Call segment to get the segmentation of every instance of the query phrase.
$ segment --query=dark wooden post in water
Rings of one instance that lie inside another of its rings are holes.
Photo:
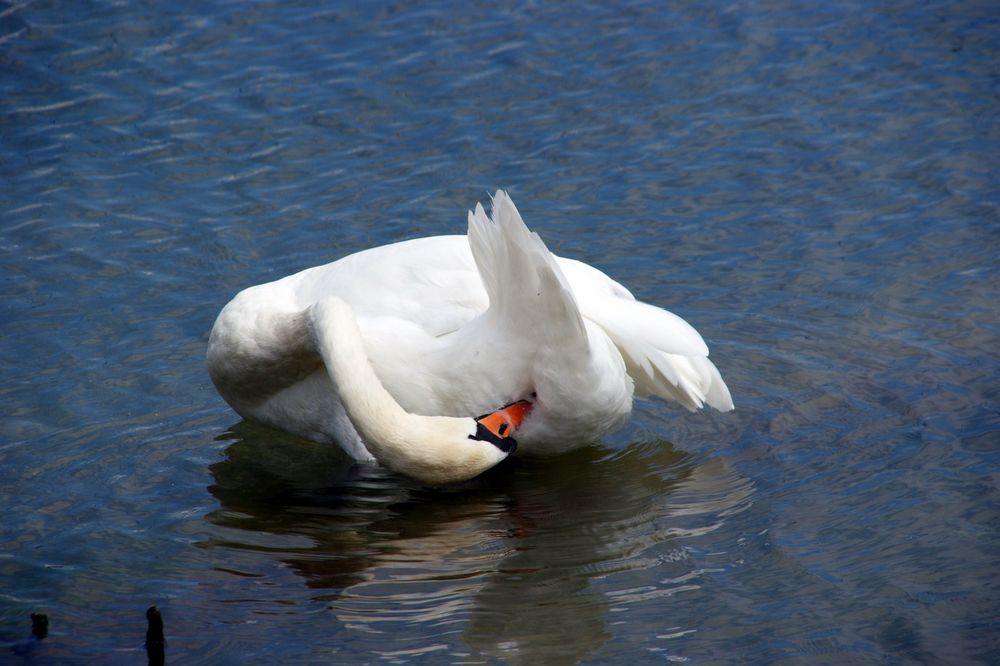
[[[39,640],[43,639],[47,636],[48,628],[48,616],[43,613],[33,613],[30,615],[32,622],[32,636]]]
[[[150,606],[146,612],[146,616],[148,625],[145,644],[147,652],[149,666],[163,666],[165,663],[165,642],[162,616],[159,610],[156,606]]]

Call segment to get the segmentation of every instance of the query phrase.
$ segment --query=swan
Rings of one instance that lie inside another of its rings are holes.
[[[630,414],[634,396],[657,396],[696,411],[706,404],[724,412],[734,408],[731,396],[699,333],[680,316],[638,300],[624,287],[591,265],[551,254],[539,236],[528,229],[506,191],[495,192],[490,216],[480,203],[468,215],[468,234],[419,238],[365,250],[238,293],[217,315],[206,350],[209,374],[220,395],[242,417],[321,442],[335,442],[356,460],[374,462],[428,484],[445,484],[469,479],[497,464],[516,450],[545,455],[588,444],[621,424]]]

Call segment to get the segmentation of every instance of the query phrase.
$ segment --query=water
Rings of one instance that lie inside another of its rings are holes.
[[[328,3],[15,3],[0,6],[1,387],[0,391],[0,651],[15,663],[142,663],[145,607],[162,608],[172,663],[831,663],[1000,662],[1000,343],[1000,189],[997,184],[1000,23],[992,3],[778,3],[477,6],[443,2],[358,8]],[[596,264],[649,301],[670,307],[702,330],[738,404],[735,413],[691,415],[657,402],[639,402],[629,426],[594,445],[552,460],[516,460],[466,485],[436,493],[377,469],[354,466],[333,450],[241,422],[214,393],[204,368],[205,337],[219,308],[238,290],[378,243],[463,230],[464,211],[497,187],[508,187],[525,218],[557,252]],[[50,614],[50,635],[27,656],[15,656],[8,643],[28,636],[31,611]]]

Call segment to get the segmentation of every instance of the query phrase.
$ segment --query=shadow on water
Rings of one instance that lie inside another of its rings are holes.
[[[750,504],[753,486],[718,460],[699,460],[665,442],[638,443],[620,451],[593,445],[552,459],[514,458],[475,480],[447,489],[429,489],[374,466],[354,464],[333,447],[309,442],[242,422],[224,436],[232,440],[223,460],[210,466],[215,482],[209,490],[222,505],[207,518],[225,530],[231,539],[202,545],[251,551],[277,558],[303,578],[344,624],[378,631],[393,622],[420,623],[424,628],[452,634],[458,620],[465,645],[514,663],[574,663],[612,638],[607,619],[612,606],[626,591],[602,588],[611,574],[658,567],[673,581],[700,574],[685,560],[683,539],[714,531],[726,515]]]

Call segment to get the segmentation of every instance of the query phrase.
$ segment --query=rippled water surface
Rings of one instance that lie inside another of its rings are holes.
[[[0,3],[0,363],[0,658],[41,663],[142,663],[146,606],[164,611],[168,662],[179,663],[942,663],[1000,663],[1000,268],[1000,69],[1000,24],[995,3],[702,3],[540,4],[168,3]],[[596,264],[647,300],[681,313],[704,334],[738,404],[736,412],[690,414],[657,401],[638,402],[630,424],[602,441],[552,460],[516,458],[469,484],[436,492],[372,467],[353,465],[335,450],[243,422],[216,395],[203,368],[207,333],[218,310],[238,290],[378,243],[463,230],[465,210],[497,187],[508,187],[525,218],[557,252]],[[25,644],[31,611],[50,614],[50,635],[37,645]]]

